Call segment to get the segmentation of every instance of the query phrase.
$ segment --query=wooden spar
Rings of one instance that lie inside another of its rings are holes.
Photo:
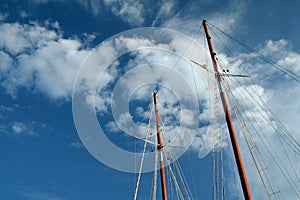
[[[166,180],[165,175],[164,169],[163,154],[162,149],[163,151],[163,146],[162,142],[161,135],[160,121],[158,111],[157,95],[155,92],[153,95],[154,99],[155,109],[156,120],[157,134],[157,140],[158,144],[157,148],[160,154],[160,174],[161,180],[162,194],[163,200],[167,200]]]
[[[211,57],[213,64],[216,76],[218,83],[218,87],[220,91],[220,94],[224,111],[225,113],[227,126],[229,131],[230,138],[232,145],[233,150],[237,166],[241,184],[245,200],[252,200],[252,199],[249,186],[241,156],[237,140],[236,135],[232,121],[230,112],[226,97],[221,85],[222,75],[219,71],[218,66],[216,59],[216,53],[215,53],[212,45],[212,41],[210,35],[208,31],[208,26],[206,20],[203,20],[203,26],[205,30],[206,37],[210,52]]]

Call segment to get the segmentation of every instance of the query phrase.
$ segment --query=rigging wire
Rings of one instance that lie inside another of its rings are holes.
[[[171,175],[170,177],[172,178],[175,186],[176,191],[180,198],[181,199],[185,200],[184,199],[184,197],[180,189],[178,182],[174,173],[172,169],[171,165],[169,161],[169,159],[165,159],[167,160],[167,164],[169,171]],[[163,152],[165,156],[166,157],[167,157],[165,153],[166,153],[164,150]]]
[[[177,193],[181,199],[185,199],[183,194],[179,187],[179,183],[177,179],[176,180],[175,172],[180,171],[182,172],[182,169],[177,169],[176,165],[173,165],[173,169],[168,159],[166,159],[168,163],[168,167],[170,171],[170,178],[172,178],[174,182],[175,188],[175,189]],[[286,129],[280,122],[280,121],[275,120],[276,124],[272,121],[269,122],[274,125],[272,126],[279,129],[282,131],[282,136],[280,133],[280,139],[279,137],[280,142],[282,142],[282,138],[285,143],[286,141],[290,137],[287,137],[291,135]],[[222,192],[218,191],[218,194],[219,200],[222,196],[224,200],[225,198],[225,188],[224,184],[225,181],[223,167],[222,150],[222,146],[221,148],[220,155],[219,155],[221,171],[222,186],[221,191]],[[270,61],[265,60],[264,58],[265,61],[274,66],[287,75],[291,78],[297,81],[298,82],[300,82],[300,78],[297,74],[294,78],[293,77],[289,75],[289,73],[293,74],[294,73],[290,71],[279,65],[277,67],[277,64],[270,60]],[[230,96],[229,100],[231,105],[233,105],[233,107],[237,107],[238,106],[234,97],[233,94],[228,91],[226,92],[227,96]],[[296,151],[300,152],[299,150],[299,144],[296,140],[292,139],[287,144],[298,147],[298,148],[297,148],[293,150],[297,153]],[[171,70],[167,75],[165,80],[168,78],[173,71],[176,66],[182,58],[180,56],[177,61],[174,65]],[[252,146],[249,141],[248,147],[252,156],[253,151],[249,149],[254,149],[258,147],[255,144],[255,142]],[[146,148],[147,142],[145,141],[144,145],[144,149],[141,163],[139,172],[140,171],[141,171],[144,155]],[[198,91],[197,85],[195,79],[194,71],[192,66],[192,72],[195,86],[197,91]],[[138,187],[140,179],[140,172],[137,183],[137,186],[134,199],[136,199]],[[273,196],[271,195],[277,194],[278,191],[274,189],[272,193],[268,192],[268,197]],[[241,126],[240,124],[241,129],[245,129],[244,125],[244,119],[240,119]],[[268,110],[267,114],[271,115],[269,108],[265,106],[267,105],[263,105],[261,106],[265,109],[263,110]],[[239,118],[244,118],[242,117],[241,116],[241,112],[243,111],[235,111],[237,112],[236,117]],[[257,52],[258,54],[255,53],[255,50],[251,49],[247,49],[253,51],[252,53],[254,53],[258,56],[263,58],[264,56],[260,54]],[[259,165],[257,162],[257,167],[256,165],[258,171],[263,171],[265,170],[259,168],[260,163]],[[183,177],[180,178],[180,174],[179,177],[181,182],[186,182],[185,178]],[[170,152],[168,152],[162,151],[164,152],[166,158],[168,153],[170,154],[169,157],[172,157]],[[185,189],[185,193],[192,193],[186,189]],[[196,32],[196,33],[194,37],[193,36],[194,39],[198,31],[200,31],[202,27]],[[269,116],[261,115],[265,118],[271,117]],[[199,96],[198,92],[197,92],[197,97],[199,102]],[[149,125],[150,126],[151,115],[150,117],[148,126]],[[149,131],[148,133],[148,130],[147,133],[146,139],[147,141]],[[183,54],[187,49],[190,44],[189,44],[184,51]],[[287,155],[287,153],[285,149],[284,150],[285,155]],[[224,87],[228,89],[228,85],[226,86],[224,86]],[[288,172],[287,168],[283,170]],[[296,192],[297,196],[300,198],[298,193]],[[218,161],[218,154],[216,154],[217,159]],[[165,122],[164,120],[163,127],[164,127]],[[248,139],[247,135],[244,137]],[[156,199],[156,195],[155,198],[153,197],[152,199]],[[224,85],[229,83],[223,83]],[[155,165],[157,168],[157,163]],[[287,174],[291,177],[289,173]],[[299,181],[299,177],[297,175],[298,179]],[[278,119],[276,118],[271,118],[274,119]],[[252,138],[253,142],[255,141]],[[218,170],[218,164],[216,167],[217,167]],[[152,110],[151,108],[151,112],[152,114]],[[271,149],[272,151],[272,147],[270,147]],[[177,163],[177,161],[173,163]],[[296,190],[300,190],[298,189],[296,188]],[[229,35],[226,36],[230,37]],[[246,130],[243,131],[247,132]],[[274,157],[278,157],[278,154],[277,156]],[[220,134],[219,137],[221,137]],[[254,153],[253,156],[254,158]],[[295,173],[295,168],[294,171]],[[259,175],[261,174],[260,172]]]
[[[280,157],[276,152],[272,145],[266,137],[264,133],[263,136],[266,138],[262,138],[260,134],[256,131],[257,135],[260,139],[260,140],[263,144],[277,166],[280,170],[281,174],[285,177],[286,181],[288,182],[292,189],[299,198],[298,190],[299,192],[299,190],[296,186],[295,188],[293,182],[292,178],[293,179],[290,173],[280,158]],[[236,105],[232,101],[233,98],[236,103],[236,100],[232,93],[227,95],[231,97],[230,99],[232,105]],[[253,123],[251,120],[248,120],[250,124]],[[250,152],[252,151],[251,148],[249,148]],[[272,194],[273,194],[277,191],[273,191]],[[254,123],[256,120],[254,116],[254,118]],[[229,90],[227,87],[227,91],[229,91]],[[245,134],[245,138],[247,138],[247,137]],[[262,128],[260,128],[261,130],[262,133]],[[256,123],[259,125],[257,121]],[[241,116],[238,117],[242,117],[242,114]],[[257,148],[256,144],[255,147]],[[234,107],[238,107],[236,106],[235,106]],[[232,108],[234,109],[236,108]]]
[[[156,200],[157,188],[157,174],[158,158],[158,151],[155,151],[155,161],[154,168],[153,177],[153,181],[151,191],[152,197],[151,195],[151,200]]]
[[[272,174],[267,175],[267,173],[268,167],[264,167],[262,155],[257,147],[255,143],[252,135],[242,116],[241,111],[238,109],[233,109],[236,114],[238,120],[241,127],[242,132],[244,135],[246,142],[248,148],[255,165],[256,169],[258,172],[266,192],[269,199],[272,195],[279,193],[278,187],[271,175]],[[271,193],[269,192],[263,177],[263,172],[265,175],[265,177],[271,191]],[[255,130],[256,134],[258,132],[251,121],[249,123],[251,127]],[[258,155],[255,156],[254,151],[255,150],[256,150],[258,154]],[[236,101],[231,99],[230,100],[233,105],[236,104],[231,101]],[[247,137],[246,133],[249,133],[249,138]],[[248,144],[251,142],[253,144]],[[261,157],[256,157],[259,155]]]
[[[188,188],[188,183],[186,177],[185,177],[181,166],[178,160],[175,160],[173,165],[178,175],[183,186],[184,191],[186,196],[187,196],[188,199],[193,199],[191,193],[192,195],[192,193],[189,187]],[[174,152],[175,151],[170,151],[171,156],[172,154],[172,159],[176,159]]]
[[[146,150],[147,146],[147,142],[145,140],[144,145],[141,161],[139,169],[138,177],[136,185],[136,187],[134,195],[134,200],[138,199],[137,198],[138,191],[139,187],[140,180],[142,172],[143,163]],[[150,130],[150,126],[152,114],[154,104],[152,102],[152,105],[150,109],[149,118],[147,130],[146,139],[147,141],[148,137]]]
[[[251,135],[249,135],[251,140],[249,141],[247,140],[250,139],[245,136],[246,142],[251,142],[253,144],[249,144],[250,151],[251,150],[258,148],[254,141],[253,137],[247,126],[243,117],[242,116],[242,113],[246,113],[246,110],[242,111],[238,108],[241,108],[241,105],[237,102],[230,89],[228,88],[230,87],[226,81],[227,85],[228,86],[224,86],[228,93],[227,93],[231,101],[232,106],[233,104],[233,109],[239,121],[241,128],[241,129],[246,135],[245,130]],[[258,135],[258,132],[254,126],[253,125],[252,121],[249,119],[248,119],[250,124]],[[256,118],[253,116],[253,112],[251,112],[251,113],[252,118]],[[233,80],[229,80],[229,82],[234,82]],[[248,89],[244,89],[245,92]],[[262,114],[262,112],[259,112],[259,109],[258,112]],[[239,89],[238,92],[240,95]],[[241,120],[240,117],[241,117],[243,118]],[[244,98],[248,100],[246,97]],[[241,93],[242,95],[244,94],[242,93]],[[244,104],[246,104],[245,101]],[[258,170],[260,171],[259,168]],[[251,151],[250,153],[252,153]]]
[[[174,180],[173,180],[175,183],[175,187],[176,191],[180,191],[180,194],[181,192],[183,196],[185,196],[187,197],[183,199],[190,199],[190,194],[192,194],[192,193],[189,187],[186,179],[177,157],[172,149],[173,148],[168,148],[168,150],[167,151],[164,147],[163,152],[164,154],[168,163],[169,167],[174,167],[174,169],[175,170],[169,169],[173,171],[170,172],[172,176],[174,175],[176,179],[176,175],[178,175],[179,179]],[[164,129],[162,129],[161,131],[163,139],[166,140],[164,137],[165,136]],[[184,192],[181,191],[179,186],[178,188],[177,185],[180,186],[178,185],[182,186]],[[172,147],[178,147],[176,146],[169,146]],[[170,161],[174,162],[172,163],[172,165]],[[166,147],[170,147],[168,146],[163,146]],[[175,137],[178,135],[177,133]],[[174,177],[172,178],[174,179]],[[171,139],[170,140],[171,142]]]
[[[174,171],[172,168],[172,166],[176,166],[175,163],[177,163],[177,160],[173,162],[173,164],[170,163],[170,157],[168,156],[172,156],[171,154],[167,154],[166,151],[163,151],[166,158],[169,171],[170,171],[171,177],[175,186],[176,191],[180,198],[180,199],[184,200],[186,199],[190,199],[190,197],[186,195],[188,194],[187,189],[184,184],[183,181],[181,174],[176,170],[177,174],[178,173],[181,183],[181,184],[183,187],[185,194],[181,191],[180,187],[180,183],[177,179]]]
[[[219,90],[215,86],[213,102],[214,108],[214,112],[215,112],[213,116],[212,122],[215,129],[214,143],[213,146],[213,155],[214,161],[213,159],[214,164],[213,165],[214,167],[213,172],[214,186],[214,190],[215,194],[214,195],[214,199],[220,200],[222,197],[222,193],[224,181],[223,183],[222,178],[223,166],[221,156],[222,147],[221,130],[221,121],[220,104],[220,100],[218,97]],[[221,184],[218,183],[221,182]],[[221,173],[221,178],[220,176]]]
[[[234,170],[234,166],[236,166],[234,163],[232,154],[233,152],[231,151],[229,152],[228,152],[230,160],[231,172],[232,170],[233,178],[235,187],[235,191],[237,195],[238,193],[238,189],[237,182],[236,173],[234,173],[238,170]],[[227,143],[229,143],[230,145],[229,137],[228,133],[227,135]]]
[[[164,157],[166,161],[167,159],[167,166],[166,164],[168,170],[166,170],[169,183],[168,185],[170,193],[172,193],[168,195],[174,196],[175,194],[176,198],[174,199],[183,199],[181,200],[189,199],[193,199],[191,194],[193,194],[188,186],[188,184],[178,160],[172,148],[167,148],[169,149],[163,148],[162,152]],[[161,130],[162,141],[168,141],[165,137],[166,135],[164,131],[164,127]],[[165,126],[166,118],[164,121],[160,114],[158,114],[160,119],[164,122],[163,127]],[[179,134],[179,130],[178,133],[174,136],[171,137],[173,138],[168,138],[169,142],[170,141]],[[174,147],[178,147],[176,146],[164,145],[164,147]],[[157,97],[158,103],[160,103],[160,99],[158,98]],[[174,187],[176,189],[173,189],[173,185]],[[178,180],[177,178],[176,176],[178,176]],[[172,161],[173,163],[170,162]]]
[[[222,136],[223,136],[221,129],[221,124],[225,123],[223,121],[222,123],[220,104],[220,99],[218,98],[219,94],[219,90],[216,84],[217,84],[215,80],[216,77],[211,74],[210,75],[208,70],[206,70],[207,72],[207,81],[208,85],[213,84],[214,84],[214,91],[210,92],[211,106],[212,111],[211,124],[210,126],[214,126],[215,132],[212,156],[213,161],[213,199],[218,199],[218,200],[222,199],[224,200],[226,199],[225,188],[225,178],[224,174],[223,155],[222,150],[223,152],[223,140]],[[205,34],[202,35],[205,37],[203,37],[205,48],[208,49],[208,47],[206,41]],[[208,63],[208,54],[206,54],[206,63]],[[235,182],[236,190],[237,190],[236,180]],[[211,92],[214,94],[212,96]],[[213,80],[213,83],[210,82]]]
[[[280,127],[281,131],[278,133],[283,133],[283,135],[281,134],[279,134],[280,137],[278,138],[282,146],[282,141],[280,140],[285,138],[284,137],[285,135],[287,139],[284,140],[289,146],[293,148],[293,147],[296,148],[296,151],[294,148],[295,153],[299,153],[297,152],[297,147],[299,147],[298,142],[292,137],[287,137],[292,135],[284,128],[283,127],[285,126],[281,126],[282,125],[278,119],[275,118],[277,117],[273,117],[273,120],[274,118],[277,119],[273,121],[277,122],[279,125],[280,123]],[[264,110],[267,115],[268,116],[263,116],[265,115],[261,114],[266,121],[272,126],[275,132],[276,132],[276,123],[275,123],[272,121],[267,119],[268,118],[272,119],[271,112],[267,112],[271,110],[265,105],[264,105],[265,107],[261,110]],[[296,172],[294,165],[292,164],[291,163],[289,156],[287,153],[285,148],[283,144],[284,155],[285,154],[287,158],[289,163],[291,164],[292,168],[293,171],[296,176],[296,177],[299,182],[299,178]],[[288,170],[285,168],[286,173],[291,177]],[[278,193],[278,192],[274,191],[276,192],[271,192],[273,193],[267,196],[269,196]],[[290,145],[287,140],[292,141]],[[294,190],[294,192],[298,195],[296,191]],[[260,96],[260,100],[263,102],[261,98]],[[258,103],[258,105],[259,105],[261,106],[262,105]],[[280,168],[279,164],[278,167]],[[223,45],[225,44],[223,43],[222,43]],[[277,133],[276,136],[278,136]],[[281,164],[283,164],[282,161]],[[295,189],[293,187],[291,188]],[[222,42],[221,39],[220,41]],[[232,82],[234,82],[233,80]],[[255,99],[254,97],[253,99]],[[272,150],[274,150],[273,148]],[[296,190],[298,190],[297,188]]]
[[[286,138],[287,139],[290,134],[290,133],[285,131],[286,130],[285,127],[282,127],[280,122],[279,121],[275,121],[279,124],[279,129],[280,129],[284,130],[283,133],[284,134],[279,136],[283,138],[282,139]],[[287,73],[294,73],[290,71],[281,66],[279,66],[279,67],[283,73],[285,73],[291,78],[292,78],[297,81],[300,82],[300,77],[297,78],[299,79],[296,79],[288,75],[290,74]],[[173,67],[171,71],[168,75],[166,79],[167,79],[174,69],[178,63],[181,58],[181,56],[177,61]],[[269,197],[272,195],[276,194],[279,191],[273,190],[272,189],[272,193],[269,193]],[[299,145],[297,141],[295,142],[293,139],[289,142],[295,145],[295,143],[297,148],[297,143],[299,148]],[[250,149],[258,147],[254,144],[254,146],[251,146],[249,142],[249,145]],[[273,63],[270,63],[270,60],[268,63],[276,67],[276,62],[275,64],[272,60]],[[265,171],[263,169],[259,169],[258,164],[257,166],[257,170],[261,171]],[[195,81],[194,73],[193,68],[192,69],[194,80]],[[171,167],[169,168],[171,168],[170,172],[174,174]],[[260,57],[264,55],[256,54]],[[252,50],[255,54],[255,50],[251,49],[249,50]],[[231,101],[233,101],[232,98],[235,98],[231,96]],[[224,197],[225,192],[223,193],[222,191],[223,197]],[[227,94],[227,96],[230,96],[230,94]],[[265,114],[264,116],[263,114],[264,118],[266,118]],[[196,88],[197,90],[197,86],[195,83]],[[223,180],[223,175],[221,175],[222,177]],[[286,140],[282,140],[285,141],[286,143]],[[187,49],[186,47],[185,51]],[[277,126],[275,125],[274,125],[272,126]],[[297,150],[296,148],[295,152]],[[267,62],[266,59],[265,61]],[[288,71],[283,71],[286,70]],[[252,150],[251,152],[253,153]],[[233,103],[232,105],[234,105]],[[269,113],[268,111],[267,113]],[[197,94],[198,96],[198,93]],[[199,97],[198,98],[199,100]],[[243,126],[243,123],[242,124]],[[221,163],[222,165],[222,162]],[[223,170],[223,167],[222,168]],[[176,190],[176,187],[175,188]],[[223,192],[223,189],[222,190]]]
[[[259,94],[256,87],[254,87],[254,91],[249,91],[246,86],[246,88],[242,89],[250,96],[247,96],[243,93],[239,93],[244,97],[243,99],[247,100],[254,105],[258,105],[261,110],[256,108],[259,113],[269,125],[273,128],[274,132],[278,132],[279,133],[281,138],[297,153],[297,148],[299,148],[300,147],[298,143],[294,137],[285,129],[279,127],[279,131],[275,131],[277,130],[279,125],[275,124],[279,122],[280,122],[276,117],[271,111],[271,110],[266,104],[262,98]],[[238,88],[237,84],[238,84],[242,86],[244,85],[237,80],[230,80],[228,81],[233,83],[236,88]],[[280,134],[289,135],[284,138],[284,136]],[[251,97],[252,102],[251,102],[249,97]],[[284,132],[288,132],[289,133],[284,133]],[[256,86],[254,83],[252,84]],[[277,133],[276,136],[278,136]]]
[[[250,47],[237,40],[236,38],[223,31],[216,26],[210,23],[208,24],[210,25],[217,30],[226,36],[240,45],[250,52],[256,55],[266,62],[267,63],[274,67],[283,73],[299,83],[300,83],[300,76],[297,74],[286,68],[281,65],[278,64],[272,60],[268,58],[262,54]]]
[[[228,94],[227,94],[227,96],[231,96]],[[289,173],[287,170],[285,171],[288,173]],[[243,129],[242,125],[241,128],[242,129]],[[251,150],[251,149],[250,147],[249,150]],[[252,155],[253,157],[253,154],[251,153]],[[274,193],[273,191],[272,195]],[[232,101],[231,104],[232,106]],[[252,152],[253,151],[249,151],[251,152]],[[228,93],[228,91],[226,92]],[[235,107],[234,105],[233,107]],[[238,116],[237,115],[237,117],[238,117]],[[262,181],[263,181],[263,180],[262,179]],[[267,193],[268,193],[268,192],[267,191]],[[297,192],[296,193],[297,195]]]
[[[178,64],[182,58],[182,54],[183,56],[184,54],[187,50],[196,37],[203,27],[203,25],[201,25],[200,28],[197,29],[192,38],[193,39],[189,41],[189,42],[181,54],[181,57],[180,54],[177,60],[173,66],[172,67],[170,71],[163,79],[163,81],[166,81],[168,79],[175,69],[175,68]],[[158,90],[157,92],[159,92]]]
[[[192,168],[192,164],[190,156],[190,154],[187,154],[189,163],[191,176],[192,178],[193,190],[195,197],[195,199],[199,199],[197,192],[195,181],[194,174],[194,172]]]
[[[217,198],[219,198],[219,191],[217,191]],[[218,183],[216,181],[216,183],[214,185]],[[215,159],[214,162],[215,164]],[[215,173],[214,172],[214,174],[215,174]],[[216,178],[215,177],[215,179],[216,179]],[[215,190],[214,189],[214,191],[215,191]]]
[[[251,145],[249,140],[247,136],[246,138],[245,127],[246,129],[246,124],[243,119],[240,118],[240,110],[239,112],[238,107],[233,100],[232,100],[230,95],[228,94],[229,92],[227,88],[228,87],[224,87],[225,89],[226,94],[227,92],[228,99],[230,103],[233,107],[234,114],[235,114],[239,124],[242,132],[244,136],[247,146],[250,151],[250,154],[254,162],[256,168],[259,174],[260,178],[268,196],[269,198],[269,194],[270,194],[264,180],[262,175],[261,172],[260,168],[259,168],[257,160],[256,160],[252,150],[251,149],[255,147],[255,145]]]
[[[252,78],[249,79],[246,80],[250,80],[249,82],[245,81],[249,84],[247,85],[254,85],[255,89],[256,89],[255,94],[256,92],[257,96],[261,102],[261,105],[260,103],[256,103],[260,106],[261,109],[265,111],[271,119],[271,121],[274,121],[274,123],[270,124],[272,126],[281,130],[282,131],[278,133],[282,133],[284,135],[279,135],[284,138],[284,142],[289,143],[288,145],[295,149],[293,150],[300,155],[300,145],[290,132],[289,132],[279,120],[276,116],[262,99],[260,95],[257,94],[259,93],[257,87]],[[212,30],[212,32],[220,42],[222,45],[228,52],[231,56],[232,57],[234,57],[233,53],[231,51],[224,43],[216,33]],[[231,66],[240,73],[241,73],[239,69],[233,65]],[[253,97],[254,100],[256,100],[256,98],[254,98],[253,95],[248,92],[249,95]],[[249,74],[245,68],[246,74]],[[223,62],[222,61],[219,57],[219,61]],[[239,83],[240,83],[238,80],[236,81]],[[224,64],[224,63],[225,62],[221,63]]]

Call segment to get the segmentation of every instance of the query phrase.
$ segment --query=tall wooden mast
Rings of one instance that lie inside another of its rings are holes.
[[[222,76],[219,72],[218,66],[216,58],[216,53],[215,53],[212,45],[212,41],[208,30],[208,26],[206,20],[203,20],[203,26],[205,31],[207,42],[209,47],[210,53],[214,68],[217,80],[223,107],[225,113],[227,126],[229,131],[230,137],[235,158],[242,187],[245,200],[252,200],[252,199],[249,186],[241,156],[237,140],[236,135],[232,121],[230,112],[226,97],[221,85]]]
[[[166,180],[165,176],[164,167],[163,154],[162,149],[163,151],[163,146],[161,136],[160,120],[158,112],[157,94],[155,92],[153,95],[155,107],[156,122],[157,132],[157,140],[158,144],[157,148],[159,152],[160,156],[160,174],[161,180],[162,194],[163,200],[167,200]]]

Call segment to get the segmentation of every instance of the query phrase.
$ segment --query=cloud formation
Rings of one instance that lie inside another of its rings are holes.
[[[13,96],[17,95],[17,89],[21,87],[45,94],[51,98],[56,99],[66,99],[70,98],[73,84],[76,73],[81,63],[87,55],[89,50],[83,49],[83,43],[77,39],[68,38],[64,38],[57,22],[47,24],[43,25],[36,22],[32,22],[29,24],[22,24],[15,22],[17,23],[4,23],[0,24],[0,43],[1,71],[0,69],[1,84],[6,90],[10,94]]]

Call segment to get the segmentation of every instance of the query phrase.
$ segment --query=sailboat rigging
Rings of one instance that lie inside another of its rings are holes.
[[[163,149],[163,145],[161,137],[161,132],[160,121],[158,111],[158,106],[156,93],[154,93],[153,98],[154,98],[155,112],[156,117],[157,133],[157,138],[158,144],[157,149],[160,155],[160,172],[161,180],[162,192],[163,200],[167,200],[168,199],[167,196],[166,181],[164,169],[164,164],[162,151]]]
[[[247,176],[245,167],[240,150],[236,133],[231,114],[230,108],[232,108],[240,127],[239,131],[240,131],[244,134],[247,146],[250,151],[251,156],[258,171],[258,174],[266,191],[268,199],[272,199],[272,195],[276,195],[280,193],[272,179],[267,173],[267,167],[264,166],[264,163],[260,153],[257,148],[256,144],[251,135],[247,135],[247,127],[244,120],[241,116],[241,111],[237,107],[238,104],[232,93],[228,84],[224,82],[224,78],[229,77],[249,78],[251,76],[244,74],[234,74],[226,70],[220,71],[216,55],[208,28],[208,24],[206,20],[203,20],[202,25],[204,29],[213,67],[213,70],[208,68],[207,65],[202,65],[194,60],[189,60],[192,64],[205,70],[209,73],[214,75],[216,81],[218,93],[225,117],[227,128],[236,165],[243,194],[244,200],[251,200],[253,199],[249,182]],[[166,160],[167,164],[164,163],[164,158],[167,157],[164,153],[164,144],[163,144],[158,106],[157,92],[154,92],[153,97],[154,106],[156,121],[156,131],[157,143],[155,143],[146,139],[138,138],[142,140],[146,143],[152,144],[156,147],[159,158],[160,186],[161,184],[162,200],[168,200],[167,182],[165,168],[165,167],[170,165],[168,159]],[[282,140],[279,137],[280,142],[285,141],[293,150],[297,154],[299,154],[299,143],[293,137],[277,119],[271,117],[273,128],[282,132],[280,136]],[[266,146],[268,152],[275,161],[275,163],[279,168],[281,173],[292,188],[296,195],[296,196],[300,198],[300,193],[299,186],[295,185],[295,181],[289,180],[290,174],[286,168],[280,168],[280,162],[275,159],[279,158],[276,153],[272,153],[270,148],[265,140],[259,136],[264,146]],[[180,192],[178,183],[174,176],[174,173],[170,167],[172,177],[175,181],[175,189],[181,199],[191,199],[187,195],[186,197]],[[225,199],[224,176],[222,171],[221,179],[222,181],[222,192],[218,191],[218,199]],[[266,105],[262,104],[260,108],[268,113],[272,113]],[[281,71],[289,75],[290,70],[286,70],[281,66],[276,64],[276,68],[280,67]],[[298,175],[299,176],[296,169],[293,167],[293,172],[300,183]],[[297,75],[290,75],[293,79],[297,79]],[[137,200],[137,188],[136,190],[134,200]],[[186,189],[185,195],[191,193]],[[271,116],[268,115],[263,117],[267,118]],[[246,94],[250,92],[245,89]],[[254,155],[254,150],[258,156]],[[256,127],[253,127],[257,133]],[[287,154],[285,148],[284,150],[285,154]],[[260,105],[257,101],[261,100],[254,100]],[[216,199],[215,195],[212,199]],[[272,61],[266,60],[270,63]],[[182,180],[183,184],[184,186],[184,180]],[[156,191],[156,184],[155,186],[155,193]],[[268,183],[271,186],[267,186]]]
[[[232,120],[225,94],[221,85],[222,76],[219,72],[218,63],[217,65],[216,57],[216,53],[215,53],[212,45],[212,41],[208,31],[208,28],[206,20],[203,20],[203,25],[205,32],[210,52],[211,57],[216,74],[216,78],[218,82],[218,86],[223,107],[225,114],[226,121],[231,141],[234,154],[237,166],[242,187],[245,200],[250,200],[252,199],[249,186],[244,167],[238,144],[235,131]]]

